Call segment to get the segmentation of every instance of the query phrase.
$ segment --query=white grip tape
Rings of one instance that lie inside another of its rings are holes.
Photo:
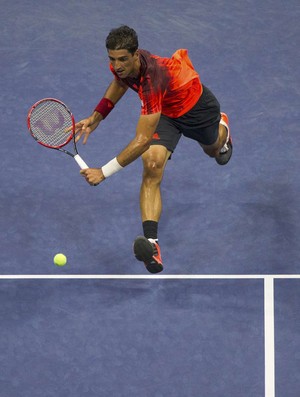
[[[88,166],[81,157],[78,154],[74,156],[74,158],[77,163],[81,169],[85,169],[89,168]]]

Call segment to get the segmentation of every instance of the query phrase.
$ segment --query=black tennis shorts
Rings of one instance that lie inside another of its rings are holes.
[[[206,145],[211,145],[217,140],[218,136],[220,116],[220,104],[212,92],[208,88],[203,85],[203,91],[199,100],[191,110],[178,118],[170,118],[162,114],[153,139],[150,145],[161,145],[166,147],[169,151],[174,152],[179,140],[182,135],[197,141],[201,144]]]

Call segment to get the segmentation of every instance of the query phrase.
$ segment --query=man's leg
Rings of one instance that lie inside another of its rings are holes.
[[[142,156],[144,169],[143,174],[143,178],[140,193],[140,205],[142,221],[152,220],[158,222],[160,218],[162,207],[162,203],[160,189],[160,184],[162,180],[165,167],[168,159],[171,153],[163,146],[159,145],[152,145]]]
[[[219,124],[219,131],[217,140],[213,144],[209,145],[200,144],[206,154],[210,156],[215,158],[218,164],[223,165],[227,164],[232,154],[232,140],[230,134],[228,117],[225,113],[221,113],[221,120]]]
[[[140,193],[140,205],[142,222],[143,222],[144,237],[139,237],[135,240],[134,247],[134,252],[137,259],[143,261],[148,271],[152,273],[157,273],[163,270],[162,260],[160,254],[160,248],[157,241],[157,235],[158,223],[161,215],[162,205],[160,186],[166,164],[171,152],[161,145],[153,145],[142,155],[143,165],[144,165],[143,178]]]

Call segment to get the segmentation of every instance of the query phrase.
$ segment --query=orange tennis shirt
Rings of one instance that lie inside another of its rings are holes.
[[[154,55],[144,50],[139,50],[139,56],[141,65],[139,78],[132,78],[130,77],[123,79],[118,76],[110,64],[110,68],[116,79],[121,81],[138,93],[142,103],[141,114],[146,115],[160,112],[165,115],[172,118],[178,118],[190,110],[198,101],[202,93],[202,86],[199,75],[195,70],[191,61],[188,56],[187,50],[183,49],[179,49],[173,54],[171,58],[165,58]]]

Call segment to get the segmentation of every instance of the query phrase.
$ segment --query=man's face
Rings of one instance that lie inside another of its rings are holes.
[[[139,73],[139,69],[140,65],[139,63],[138,50],[133,54],[124,49],[118,50],[108,50],[108,54],[110,62],[114,70],[120,78],[137,77]]]

